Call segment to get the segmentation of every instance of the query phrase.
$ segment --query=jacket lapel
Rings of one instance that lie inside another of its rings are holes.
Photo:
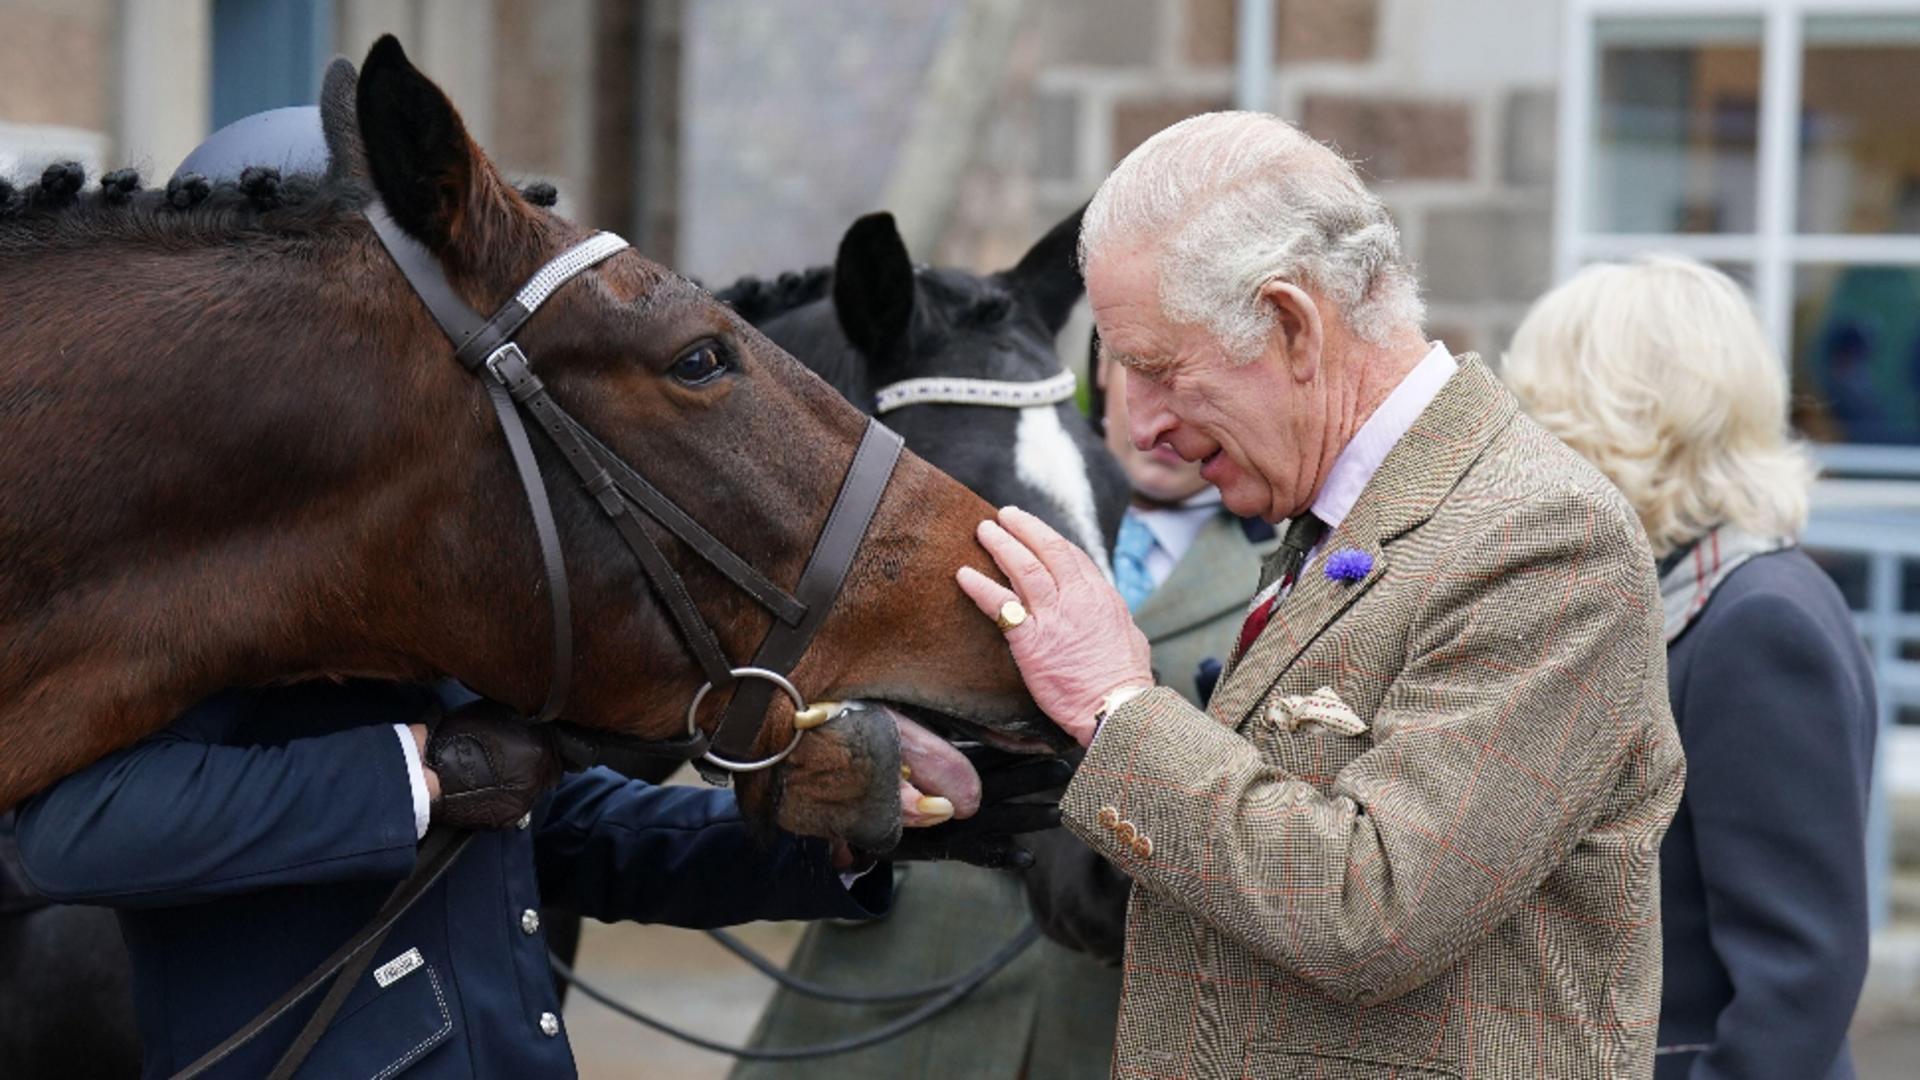
[[[1220,572],[1224,567],[1237,567],[1247,560],[1243,552],[1250,548],[1260,553],[1274,544],[1254,545],[1248,540],[1238,520],[1224,510],[1208,520],[1185,555],[1175,565],[1169,576],[1150,596],[1135,615],[1135,623],[1151,643],[1215,620],[1229,611],[1243,610],[1255,582],[1251,574],[1243,581],[1236,574]]]
[[[1340,527],[1329,536],[1303,569],[1298,584],[1278,607],[1268,627],[1224,676],[1209,709],[1217,719],[1236,726],[1335,619],[1384,577],[1391,562],[1390,543],[1429,518],[1494,436],[1511,422],[1518,410],[1516,402],[1473,353],[1462,356],[1460,367],[1403,438],[1391,450]],[[1324,573],[1329,555],[1345,551],[1362,551],[1371,559],[1371,567],[1360,581],[1333,581]]]

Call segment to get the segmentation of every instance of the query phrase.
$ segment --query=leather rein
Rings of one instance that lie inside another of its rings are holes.
[[[535,722],[553,721],[565,707],[571,680],[572,648],[570,593],[549,494],[528,440],[523,414],[537,424],[633,553],[652,590],[661,599],[706,680],[686,708],[687,732],[675,740],[648,740],[562,725],[556,729],[577,764],[629,765],[642,758],[692,760],[710,783],[724,784],[728,773],[768,769],[791,753],[806,730],[798,726],[786,746],[766,758],[751,759],[776,688],[786,695],[798,715],[808,703],[785,675],[800,661],[839,593],[901,452],[901,437],[870,418],[827,520],[793,594],[788,594],[706,530],[564,410],[551,396],[513,337],[548,298],[568,280],[630,246],[615,234],[599,232],[553,258],[489,318],[483,318],[455,294],[437,257],[401,230],[377,201],[365,211],[381,243],[453,345],[455,360],[484,384],[508,443],[536,526],[551,603],[553,656],[548,694]],[[638,519],[647,515],[774,616],[774,623],[747,666],[730,663],[682,578]],[[712,690],[734,688],[734,696],[711,736],[697,725],[699,707]]]

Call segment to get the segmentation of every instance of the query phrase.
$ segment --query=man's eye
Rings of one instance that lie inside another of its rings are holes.
[[[718,377],[727,369],[726,357],[719,345],[713,342],[704,342],[689,349],[675,360],[669,370],[669,374],[678,381],[689,386],[703,385]]]

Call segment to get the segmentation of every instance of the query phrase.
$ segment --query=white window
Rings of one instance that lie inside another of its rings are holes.
[[[1570,0],[1562,100],[1555,270],[1563,278],[1584,263],[1658,249],[1684,252],[1720,266],[1748,286],[1775,344],[1792,369],[1795,425],[1817,443],[1830,469],[1920,478],[1920,0]]]

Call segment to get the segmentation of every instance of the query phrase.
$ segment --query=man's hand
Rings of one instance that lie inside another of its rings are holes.
[[[425,738],[422,759],[432,803],[432,820],[462,829],[508,828],[529,812],[539,796],[558,781],[562,769],[547,725],[534,725],[497,703],[479,700],[444,717]]]
[[[977,529],[978,538],[1013,584],[1013,592],[969,567],[958,572],[959,585],[989,618],[997,617],[1007,601],[1017,599],[1027,610],[1027,619],[1005,635],[1028,690],[1042,710],[1084,747],[1092,741],[1095,714],[1106,697],[1118,689],[1153,686],[1148,641],[1133,623],[1124,601],[1087,555],[1033,515],[1012,507],[1001,509],[997,521],[983,521]]]

